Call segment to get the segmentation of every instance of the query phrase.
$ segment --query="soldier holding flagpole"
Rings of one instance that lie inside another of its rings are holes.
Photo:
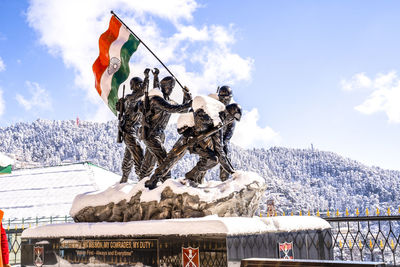
[[[123,176],[120,183],[126,182],[130,172],[130,167],[135,162],[135,170],[140,179],[150,174],[156,161],[160,164],[165,157],[166,153],[163,143],[164,142],[163,133],[170,116],[170,112],[185,112],[191,107],[191,96],[187,88],[182,86],[181,84],[167,67],[139,37],[111,10],[112,16],[107,31],[100,36],[99,43],[100,52],[98,57],[94,63],[92,68],[95,76],[95,86],[99,94],[104,101],[115,115],[122,106],[118,97],[119,88],[128,77],[130,72],[129,65],[130,58],[137,49],[140,43],[150,52],[171,75],[163,79],[160,84],[163,97],[152,97],[149,102],[151,107],[148,112],[142,112],[144,117],[151,122],[150,125],[149,135],[142,136],[142,139],[145,143],[147,147],[146,154],[145,166],[140,166],[142,170],[138,172],[140,161],[142,163],[140,146],[137,141],[133,140],[128,145],[125,137],[124,139],[126,144],[132,153],[126,151],[123,164]],[[175,83],[177,82],[184,92],[184,103],[180,106],[169,99],[169,98]],[[129,111],[125,109],[125,112],[138,113],[137,109]],[[136,114],[130,114],[136,118]],[[134,135],[136,140],[137,134]],[[134,157],[130,155],[138,155]],[[133,162],[132,158],[136,158]],[[131,149],[134,147],[138,149]]]

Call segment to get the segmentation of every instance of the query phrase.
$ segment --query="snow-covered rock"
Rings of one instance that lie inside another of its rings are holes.
[[[70,213],[76,222],[99,222],[103,221],[116,222],[161,219],[203,217],[209,215],[217,215],[221,217],[243,216],[252,217],[257,209],[266,188],[264,180],[257,173],[238,171],[231,178],[224,182],[210,181],[194,188],[186,184],[184,179],[169,179],[155,189],[149,191],[144,185],[146,178],[135,184],[116,184],[103,191],[85,193],[75,197]]]

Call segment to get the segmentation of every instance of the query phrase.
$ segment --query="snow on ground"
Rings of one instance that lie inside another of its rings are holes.
[[[61,216],[67,215],[71,207],[73,200],[76,195],[91,191],[103,190],[120,180],[120,176],[89,163],[79,163],[52,167],[47,167],[15,170],[10,174],[0,175],[0,207],[4,212],[4,219],[36,217]]]
[[[237,171],[236,173],[232,175],[232,178],[224,182],[216,181],[209,181],[202,184],[196,188],[185,184],[183,178],[175,179],[169,179],[154,189],[150,190],[144,186],[145,182],[149,179],[143,179],[136,184],[131,184],[127,183],[121,184],[118,183],[102,191],[96,192],[90,192],[78,195],[74,199],[70,214],[72,217],[82,209],[88,206],[95,206],[106,205],[111,202],[117,203],[124,199],[128,201],[141,190],[141,201],[146,202],[155,201],[159,202],[162,192],[166,187],[170,187],[176,194],[181,194],[186,193],[199,196],[200,201],[211,202],[216,199],[219,199],[227,196],[230,194],[243,188],[243,185],[249,184],[255,181],[261,184],[264,184],[264,179],[254,172]]]
[[[3,153],[0,153],[0,166],[4,167],[9,165],[13,165],[14,163],[14,159],[11,158],[7,156]]]
[[[331,228],[330,224],[324,220],[318,217],[306,216],[282,216],[263,218],[255,217],[251,218],[241,217],[220,217],[213,215],[200,218],[159,220],[145,221],[138,221],[122,223],[110,223],[106,222],[96,223],[76,223],[56,224],[29,228],[23,232],[22,238],[51,238],[81,236],[82,237],[96,237],[100,236],[104,237],[113,236],[146,236],[169,235],[179,235],[184,236],[191,235],[214,234],[220,234],[232,236],[239,235],[278,232],[288,232],[306,230],[322,230]]]

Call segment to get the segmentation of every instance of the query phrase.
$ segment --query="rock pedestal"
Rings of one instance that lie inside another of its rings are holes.
[[[231,178],[224,182],[210,181],[195,188],[185,184],[184,179],[170,179],[151,191],[144,187],[145,179],[136,184],[117,184],[104,191],[87,193],[76,196],[70,213],[76,222],[120,222],[177,218],[186,218],[203,217],[209,215],[217,215],[221,217],[249,217],[253,216],[258,207],[262,196],[266,188],[263,178],[255,173],[238,171]]]

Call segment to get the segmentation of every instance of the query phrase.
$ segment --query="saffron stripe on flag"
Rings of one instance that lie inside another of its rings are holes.
[[[124,44],[128,41],[130,36],[130,32],[124,27],[121,27],[119,32],[118,37],[111,45],[108,52],[109,56],[110,59],[115,58],[119,60],[121,60],[121,50]],[[110,106],[108,102],[108,97],[111,90],[112,78],[115,73],[109,73],[108,70],[105,70],[102,75],[100,80],[101,88],[102,91],[101,96],[105,103]],[[115,109],[114,107],[113,112],[116,114],[114,111]]]
[[[101,35],[99,39],[99,49],[100,47],[99,55],[92,67],[95,77],[95,86],[100,96],[102,94],[101,83],[100,83],[102,75],[106,71],[109,64],[110,58],[109,53],[109,49],[111,45],[117,38],[119,34],[121,26],[121,22],[113,16],[112,16],[110,20],[109,27],[106,32]]]
[[[132,55],[137,49],[137,48],[140,43],[141,42],[131,34],[128,41],[122,46],[120,54],[121,65],[118,71],[114,74],[112,79],[111,90],[108,96],[108,104],[111,109],[116,115],[115,104],[118,100],[118,89],[123,82],[128,78],[130,71],[129,64],[129,60]]]

